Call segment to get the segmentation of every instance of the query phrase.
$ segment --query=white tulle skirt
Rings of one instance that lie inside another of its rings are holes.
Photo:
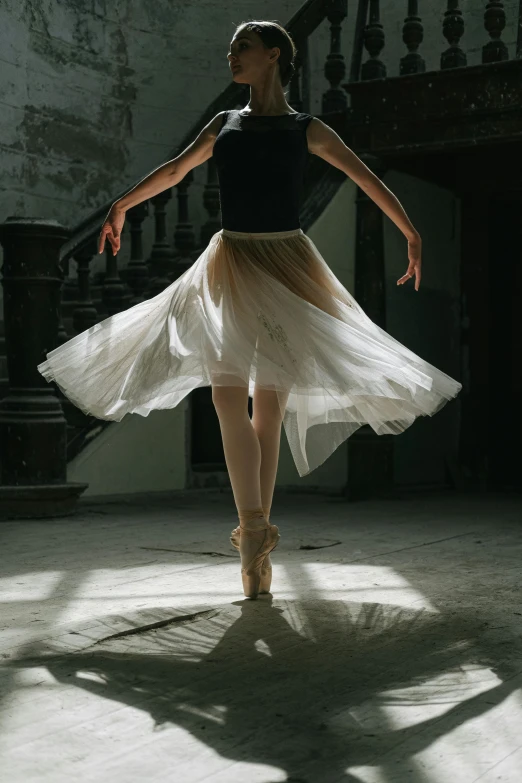
[[[206,248],[186,272],[158,295],[101,321],[47,354],[47,359],[37,368],[48,381],[53,381],[78,408],[98,418],[119,421],[129,412],[147,416],[152,409],[173,408],[194,388],[213,385],[247,387],[251,397],[256,385],[276,392],[291,453],[300,477],[309,473],[326,460],[339,445],[365,423],[378,434],[400,434],[419,416],[432,416],[460,392],[461,384],[413,353],[370,320],[333,273],[311,239],[300,229],[283,232],[249,234],[222,229],[213,236]]]

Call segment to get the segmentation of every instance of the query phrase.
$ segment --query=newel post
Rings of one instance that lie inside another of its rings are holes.
[[[33,219],[10,216],[0,227],[0,242],[3,248],[2,282],[4,294],[4,316],[7,366],[9,383],[6,396],[0,400],[0,519],[51,517],[69,514],[74,510],[79,496],[89,485],[66,482],[66,449],[67,425],[62,408],[53,386],[37,371],[37,365],[45,360],[45,354],[56,347],[63,271],[59,261],[60,248],[69,235],[68,230],[54,220]]]

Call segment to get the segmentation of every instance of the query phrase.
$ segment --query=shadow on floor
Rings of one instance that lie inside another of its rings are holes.
[[[360,782],[358,775],[346,771],[362,765],[379,767],[380,778],[422,783],[427,779],[414,756],[464,722],[488,712],[516,689],[522,640],[514,640],[506,647],[484,642],[484,622],[454,611],[449,615],[391,605],[330,600],[277,600],[267,595],[257,601],[240,601],[213,608],[182,622],[97,642],[77,652],[54,651],[54,655],[40,654],[36,645],[25,660],[10,663],[15,667],[46,666],[56,680],[149,713],[157,731],[177,724],[226,759],[270,765],[285,772],[292,783]],[[466,677],[462,667],[484,668],[498,677],[499,684],[477,694],[477,683]],[[394,727],[389,707],[409,706],[408,726]],[[138,627],[145,617],[136,612],[131,621]]]

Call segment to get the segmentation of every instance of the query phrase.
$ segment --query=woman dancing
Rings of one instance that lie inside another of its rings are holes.
[[[306,113],[294,111],[287,102],[284,89],[294,72],[295,46],[289,34],[275,21],[250,21],[237,26],[227,56],[234,81],[250,85],[250,101],[244,109],[219,112],[180,155],[156,169],[112,206],[99,234],[99,253],[103,252],[107,239],[116,255],[127,210],[180,182],[192,169],[214,156],[219,178],[222,226],[193,265],[161,293],[91,327],[51,352],[37,368],[81,409],[101,419],[120,420],[129,411],[146,416],[151,410],[175,407],[194,387],[211,386],[239,523],[229,539],[239,549],[244,594],[251,599],[270,590],[272,575],[270,554],[280,539],[278,528],[269,521],[279,454],[282,422],[299,475],[310,473],[359,427],[368,423],[377,434],[402,433],[419,416],[433,415],[461,390],[461,384],[414,354],[374,323],[335,276],[311,239],[300,229],[299,210],[303,174],[308,152],[319,156],[346,173],[395,223],[407,238],[409,265],[399,285],[415,277],[415,291],[421,283],[421,239],[396,198],[326,124]],[[253,419],[248,416],[248,396],[253,398]]]

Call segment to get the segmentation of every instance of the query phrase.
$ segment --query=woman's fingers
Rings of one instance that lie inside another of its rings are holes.
[[[98,249],[101,254],[104,249],[106,240],[110,241],[114,255],[119,251],[120,247],[120,242],[119,235],[115,234],[112,226],[107,222],[102,228],[100,235],[99,245]]]
[[[120,249],[120,237],[123,227],[125,219],[125,212],[114,207],[113,205],[102,227],[100,235],[98,250],[101,254],[105,246],[106,239],[110,242],[114,256]]]
[[[106,234],[106,228],[107,227],[103,226],[100,233],[99,238],[98,248],[98,252],[101,253],[103,252],[105,246]]]
[[[404,275],[397,281],[397,285],[403,284],[413,277],[415,277],[415,290],[418,292],[421,280],[421,253],[422,243],[420,236],[416,238],[408,241],[408,255],[409,265],[406,274]]]
[[[406,282],[413,277],[415,277],[415,290],[418,290],[420,285],[421,279],[421,272],[420,263],[415,265],[410,265],[408,268],[407,273],[400,278],[397,282],[397,285],[402,284]]]
[[[405,282],[413,277],[415,272],[415,268],[413,264],[410,264],[405,275],[402,276],[397,282],[397,284],[401,284]]]
[[[110,224],[107,223],[103,225],[100,235],[99,249],[99,253],[102,253],[105,247],[106,240],[108,240],[112,245],[113,243],[112,228]]]

